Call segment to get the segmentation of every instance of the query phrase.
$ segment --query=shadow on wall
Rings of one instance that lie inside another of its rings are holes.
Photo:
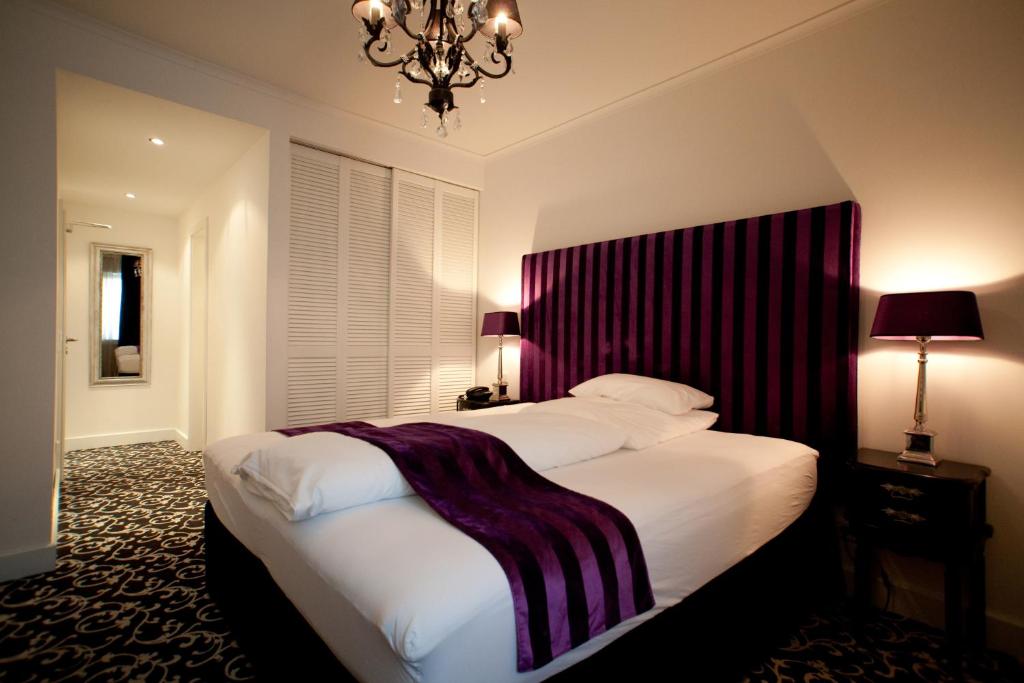
[[[994,358],[1024,364],[1024,274],[1017,277],[973,287],[953,287],[949,289],[964,289],[976,292],[985,338],[982,342],[966,341],[942,341],[940,350],[965,357],[979,357]],[[882,292],[861,287],[861,353],[884,349],[903,349],[908,342],[875,340],[868,337],[880,296],[893,292]]]

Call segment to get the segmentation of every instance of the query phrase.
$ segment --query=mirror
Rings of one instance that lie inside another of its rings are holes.
[[[98,244],[92,244],[92,288],[91,345],[91,385],[139,384],[148,383],[151,351],[149,319],[152,285],[151,267],[152,253],[150,249]]]

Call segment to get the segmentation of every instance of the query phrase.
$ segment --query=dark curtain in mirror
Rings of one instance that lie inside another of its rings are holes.
[[[137,255],[103,251],[102,255],[101,292],[101,358],[100,377],[106,378],[139,376],[141,371],[142,340],[141,323],[143,288],[143,270],[141,258]]]
[[[141,266],[141,258],[131,255],[121,255],[121,271],[122,287],[119,346],[140,346],[140,321],[142,287]]]

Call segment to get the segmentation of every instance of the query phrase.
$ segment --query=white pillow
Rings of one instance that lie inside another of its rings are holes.
[[[578,397],[604,397],[622,402],[635,403],[672,415],[682,415],[694,409],[701,409],[711,407],[715,401],[713,397],[697,389],[681,383],[630,374],[612,373],[590,379],[570,389],[569,393]]]
[[[252,451],[235,469],[247,490],[270,501],[288,519],[296,522],[322,514],[387,499],[415,495],[413,491],[388,455],[368,442],[331,432],[314,432],[281,440],[271,447]],[[595,422],[584,417],[517,413],[467,418],[458,416],[431,416],[428,421],[458,425],[491,434],[505,442],[534,470],[542,471],[597,457],[621,448],[628,437],[626,431],[614,424]]]
[[[594,421],[619,427],[627,431],[628,436],[624,444],[624,448],[637,450],[649,447],[670,439],[710,428],[717,420],[718,414],[695,409],[684,415],[671,415],[634,403],[628,403],[599,397],[595,398],[565,398],[534,404],[523,409],[522,413],[555,413],[586,418]]]

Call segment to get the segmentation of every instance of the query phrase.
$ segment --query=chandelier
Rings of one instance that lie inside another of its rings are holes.
[[[438,115],[437,136],[446,138],[451,124],[456,130],[461,128],[461,118],[452,93],[455,88],[473,88],[479,82],[480,102],[486,102],[485,78],[500,79],[512,72],[512,40],[522,34],[523,30],[516,0],[355,0],[351,12],[360,21],[361,61],[368,61],[374,66],[388,68],[398,67],[393,100],[397,105],[402,102],[401,79],[428,86],[430,90],[422,111],[422,127],[428,127],[428,108]],[[397,27],[416,43],[410,50],[393,59],[392,33]],[[479,31],[486,39],[484,62],[489,70],[469,53],[467,45]]]

